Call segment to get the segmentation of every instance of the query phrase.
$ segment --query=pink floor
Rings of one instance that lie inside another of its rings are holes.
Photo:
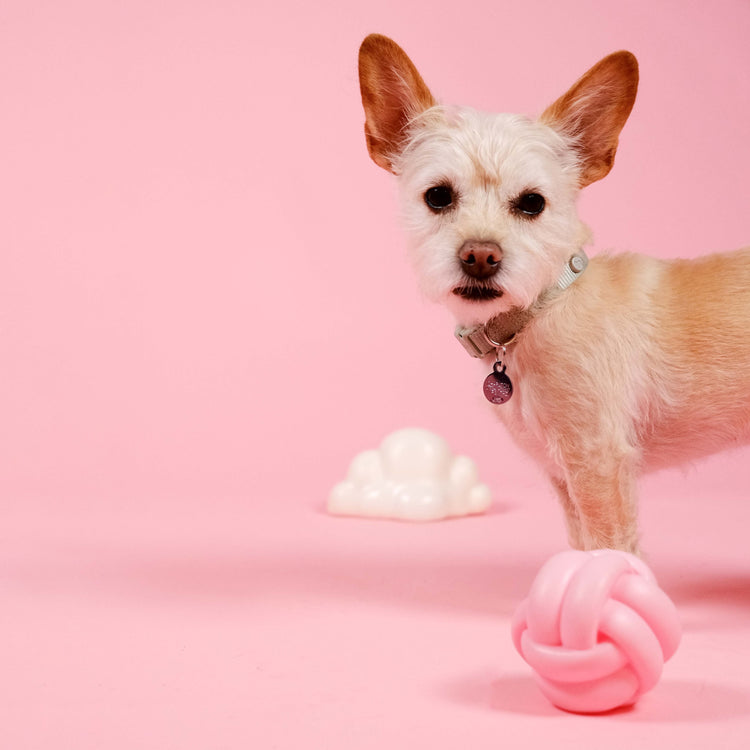
[[[746,548],[750,509],[743,495],[722,486],[728,464],[717,462],[688,477],[665,476],[646,482],[645,537],[653,569],[679,609],[684,627],[684,640],[656,688],[631,709],[592,718],[566,714],[547,705],[509,641],[509,619],[540,565],[560,547],[561,529],[556,510],[541,486],[517,487],[484,517],[422,525],[332,518],[323,513],[319,497],[267,498],[252,509],[239,505],[167,507],[115,514],[57,513],[49,506],[28,507],[3,524],[0,560],[4,615],[0,623],[2,746],[20,750],[119,748],[323,748],[327,749],[553,747],[628,748],[747,748],[750,737],[750,564]]]

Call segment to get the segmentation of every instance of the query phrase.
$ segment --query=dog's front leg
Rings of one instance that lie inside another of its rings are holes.
[[[578,511],[570,495],[566,481],[558,479],[554,476],[550,478],[557,495],[564,514],[568,535],[568,541],[570,546],[575,549],[584,549],[583,535],[581,521]]]
[[[636,496],[636,461],[632,451],[612,452],[606,455],[598,454],[589,457],[587,461],[575,460],[566,462],[564,481],[553,481],[565,511],[571,546],[586,550],[605,548],[619,549],[635,554],[639,553]]]

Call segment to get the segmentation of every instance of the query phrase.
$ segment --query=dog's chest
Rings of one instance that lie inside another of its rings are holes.
[[[543,424],[539,400],[542,396],[533,377],[519,375],[510,362],[508,369],[513,385],[513,396],[505,404],[493,405],[493,411],[505,426],[513,440],[527,453],[535,459],[553,476],[560,475],[560,468],[548,453],[548,442]]]

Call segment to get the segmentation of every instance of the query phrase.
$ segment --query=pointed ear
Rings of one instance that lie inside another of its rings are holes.
[[[571,138],[580,157],[582,166],[580,183],[583,187],[606,176],[613,165],[620,133],[633,107],[638,85],[638,62],[630,52],[621,51],[609,55],[594,66],[564,95],[550,106],[541,116],[541,121]]]
[[[414,65],[403,50],[389,38],[373,33],[365,39],[359,51],[359,75],[362,101],[366,117],[365,129],[368,151],[375,163],[393,173],[393,161],[402,149],[408,124],[414,117],[435,104],[435,100]]]

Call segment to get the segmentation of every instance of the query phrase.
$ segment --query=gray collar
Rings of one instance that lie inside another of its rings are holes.
[[[531,308],[513,308],[490,319],[486,323],[467,328],[458,326],[455,331],[456,337],[472,357],[481,358],[502,347],[508,346],[528,323],[539,308],[542,297]],[[581,275],[588,265],[588,256],[582,249],[572,256],[566,264],[554,288],[561,291],[566,289]]]

